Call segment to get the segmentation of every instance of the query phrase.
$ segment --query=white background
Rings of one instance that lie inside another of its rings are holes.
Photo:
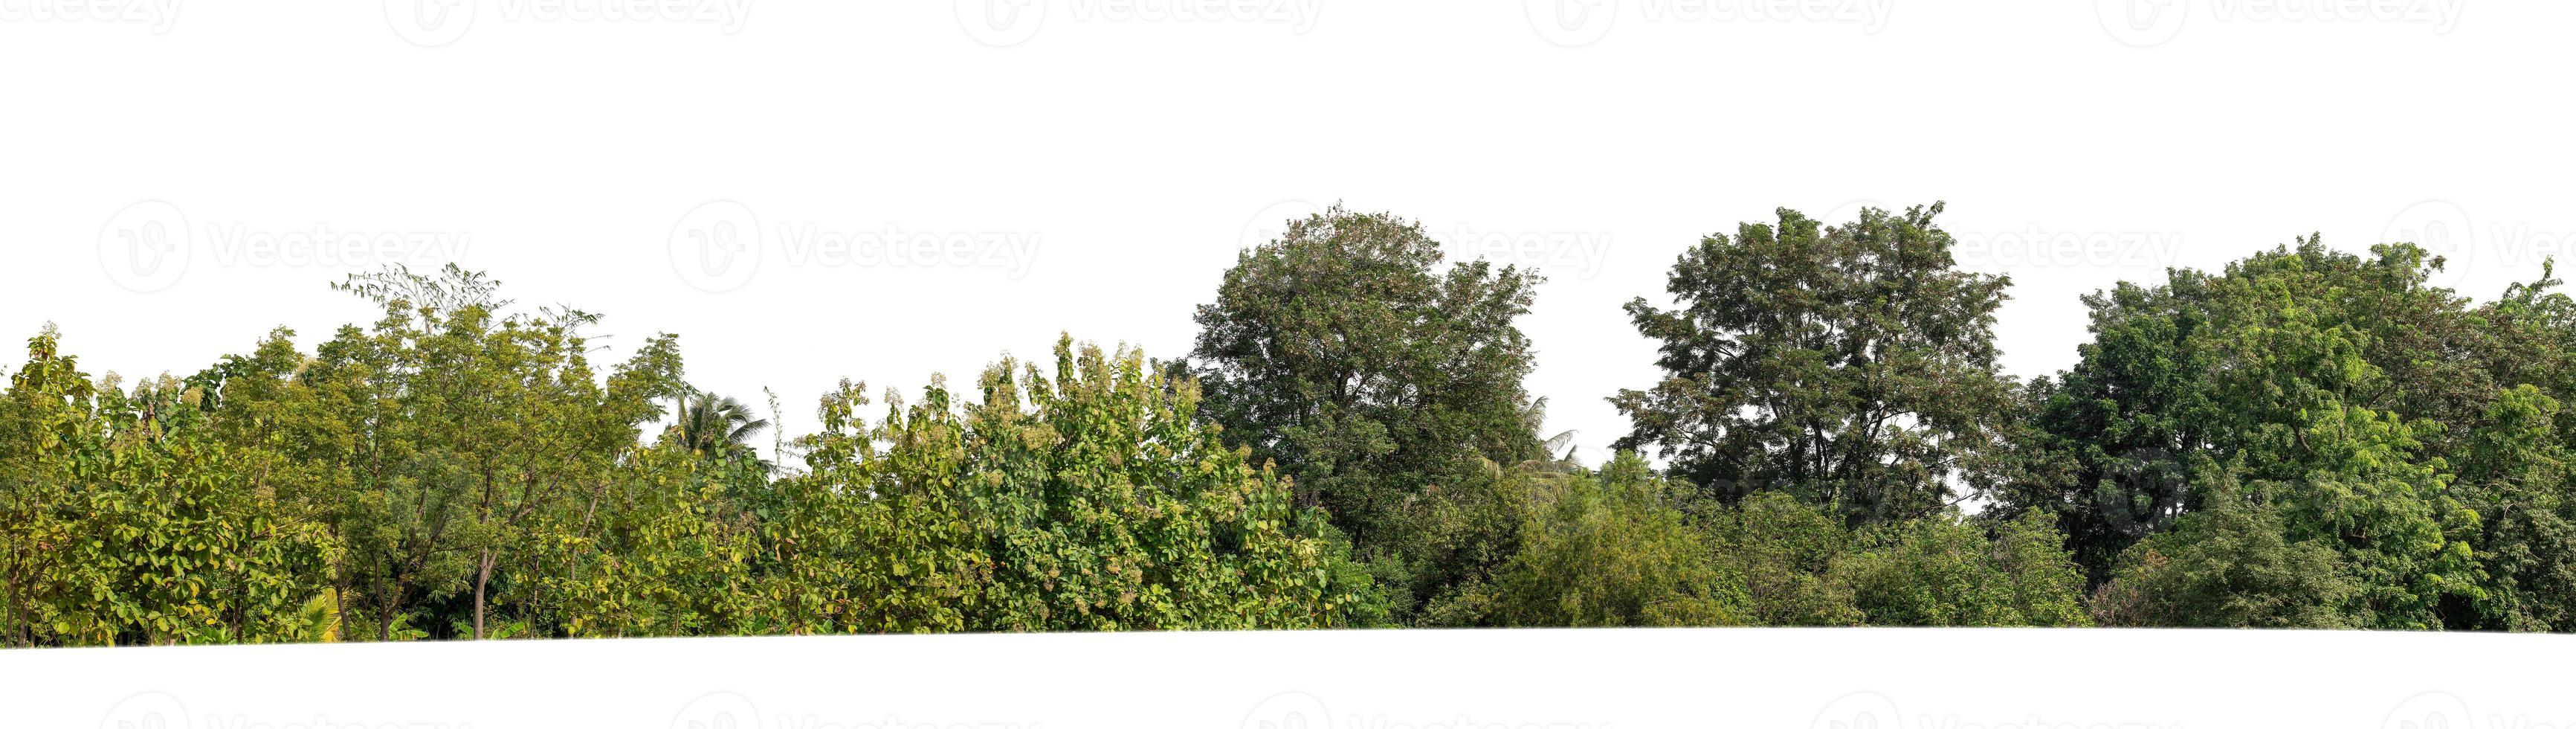
[[[371,311],[325,285],[388,261],[488,270],[526,304],[569,303],[604,314],[613,357],[658,330],[680,334],[697,385],[757,403],[765,386],[780,395],[790,433],[811,427],[811,402],[842,376],[914,392],[936,371],[966,381],[1005,351],[1043,356],[1059,332],[1177,358],[1235,253],[1286,217],[1334,202],[1416,218],[1449,239],[1536,242],[1489,258],[1541,266],[1550,279],[1523,325],[1539,351],[1531,392],[1551,399],[1550,430],[1578,429],[1588,463],[1628,425],[1602,398],[1656,380],[1652,350],[1618,306],[1661,291],[1673,258],[1700,236],[1789,207],[1841,222],[1862,206],[1948,202],[1963,266],[2014,277],[1999,327],[2007,371],[2027,379],[2064,368],[2086,336],[2080,294],[2178,266],[2214,267],[2313,231],[2341,249],[2414,236],[2451,254],[2463,292],[2487,299],[2576,239],[2568,101],[2575,5],[2447,0],[2197,0],[2074,2],[1567,0],[1565,30],[1551,0],[1528,3],[1269,0],[1174,14],[1168,0],[979,0],[866,3],[690,0],[658,10],[525,0],[214,3],[166,0],[0,0],[0,315],[0,335],[15,343],[52,320],[91,372],[188,374],[284,325],[307,347]],[[780,229],[883,238],[887,230],[971,239],[964,260],[819,259]],[[757,216],[758,255],[710,277],[693,231],[733,209]],[[393,256],[295,247],[314,231],[402,238]],[[146,276],[127,236],[175,211],[157,241],[180,251]],[[412,19],[449,12],[434,32]]]
[[[1059,332],[1178,357],[1234,255],[1288,218],[1334,202],[1416,218],[1464,252],[1542,268],[1550,278],[1524,325],[1539,351],[1531,392],[1551,399],[1549,429],[1576,429],[1592,463],[1627,424],[1600,398],[1654,381],[1653,354],[1618,305],[1660,292],[1673,257],[1701,236],[1790,207],[1842,223],[1861,206],[1947,202],[1962,266],[2014,277],[1999,329],[2008,372],[2032,378],[2067,366],[2086,337],[2080,294],[2177,266],[2214,267],[2315,230],[2340,249],[2413,238],[2451,257],[2445,280],[2484,300],[2576,241],[2568,100],[2575,4],[2454,0],[2136,0],[2012,2],[1666,0],[1125,2],[1101,0],[611,4],[500,0],[276,2],[0,0],[0,337],[14,342],[55,321],[91,373],[190,373],[284,325],[308,348],[370,309],[325,284],[391,262],[488,270],[526,304],[568,303],[605,314],[612,359],[652,332],[680,333],[696,384],[755,402],[775,390],[792,434],[811,425],[811,400],[842,376],[914,391],[935,371],[965,380],[1004,351],[1042,355]],[[1372,658],[1370,645],[1295,666],[1532,680],[1570,675],[1589,693],[1492,693],[1533,711],[1649,703],[1719,717],[1745,692],[1691,693],[1713,667],[1801,661],[1885,668],[1906,703],[2000,689],[1970,680],[2007,663],[2023,679],[2142,701],[2255,688],[2264,654],[2204,640],[2245,660],[2107,686],[2057,669],[2078,650],[1975,651],[1987,638],[1944,638],[1939,658],[1855,640],[1840,657],[1724,644],[1654,663],[1659,639],[1618,638],[1630,653],[1570,645],[1536,663]],[[201,665],[242,660],[397,693],[466,677],[363,662],[355,676],[318,667],[387,648],[173,652]],[[495,689],[558,713],[588,704],[589,679],[572,670],[456,686],[454,697]],[[811,239],[885,241],[891,231],[961,244],[960,256],[816,256]],[[1163,671],[1169,685],[1114,683],[1139,699],[1233,686],[1215,657],[1205,671]],[[2162,637],[1995,638],[2002,641],[2138,643],[2124,658],[2171,654]],[[647,664],[574,663],[644,677],[682,653],[652,650]],[[436,647],[428,667],[486,663],[472,648]],[[2304,667],[2374,677],[2383,665],[2303,659]],[[211,707],[234,683],[199,683],[185,701]],[[316,231],[393,249],[313,248]],[[2371,637],[2447,664],[2424,638]],[[1083,662],[1084,656],[1002,651],[993,660]],[[57,659],[10,654],[0,667],[31,672]],[[723,660],[795,659],[802,645]],[[1595,715],[1628,726],[1682,714]],[[803,666],[779,676],[837,677],[837,666]],[[559,648],[561,656],[611,656],[623,647]],[[1072,670],[1068,685],[1113,685],[1110,678]]]
[[[2143,630],[1859,629],[1542,630],[824,637],[84,649],[0,652],[0,710],[20,726],[119,729],[505,729],[519,727],[723,729],[1126,729],[1615,729],[1745,727],[1840,729],[2177,729],[2315,727],[2342,729],[2562,729],[2576,720],[2576,700],[2565,691],[2566,636]]]

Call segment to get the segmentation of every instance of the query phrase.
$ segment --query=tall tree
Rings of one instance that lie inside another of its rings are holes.
[[[1227,442],[1251,447],[1257,462],[1273,462],[1293,480],[1300,506],[1321,506],[1364,555],[1424,596],[1452,580],[1424,541],[1426,514],[1440,507],[1425,496],[1484,477],[1486,463],[1514,464],[1545,456],[1523,415],[1530,402],[1521,382],[1532,366],[1531,345],[1514,321],[1529,310],[1540,275],[1476,260],[1444,266],[1441,248],[1418,224],[1383,213],[1356,213],[1339,207],[1290,223],[1280,238],[1243,252],[1224,278],[1214,302],[1199,307],[1195,319],[1202,328],[1190,360],[1207,393],[1206,416],[1221,426]]]
[[[2022,460],[2048,465],[2017,470],[1993,492],[2003,513],[2049,510],[2071,525],[2072,547],[2100,581],[2145,562],[2134,546],[2196,511],[2223,507],[2260,515],[2213,520],[2206,528],[2246,529],[2277,522],[2281,548],[2307,544],[2331,550],[2355,587],[2337,610],[2357,626],[2382,628],[2475,627],[2496,611],[2471,539],[2479,533],[2479,513],[2452,493],[2459,472],[2446,454],[2466,455],[2500,390],[2487,348],[2491,333],[2453,292],[2425,283],[2442,262],[2407,244],[2380,245],[2368,257],[2333,251],[2314,236],[2231,264],[2220,275],[2176,269],[2160,287],[2123,286],[2092,297],[2094,341],[2080,348],[2081,361],[2055,382],[2034,386],[2033,439]],[[2248,591],[2300,582],[2219,581]],[[2279,597],[2248,593],[2234,598],[2248,604],[2277,602]],[[2273,542],[2246,537],[2246,549],[2270,549]],[[2178,554],[2168,539],[2158,554]]]
[[[605,484],[624,455],[637,446],[640,425],[663,415],[654,402],[679,392],[677,343],[669,336],[655,338],[604,379],[591,366],[581,328],[597,318],[575,310],[510,313],[511,302],[494,297],[498,282],[451,266],[434,277],[398,270],[354,277],[341,287],[381,306],[385,315],[370,329],[346,326],[308,358],[295,352],[285,332],[197,378],[214,396],[226,432],[244,441],[276,444],[295,467],[278,472],[296,481],[280,487],[324,514],[348,549],[339,566],[344,626],[366,626],[381,641],[411,631],[448,630],[482,638],[490,625],[495,589],[523,576],[510,571],[548,537],[532,528]],[[346,620],[350,610],[368,611],[362,620]]]
[[[1773,224],[1743,223],[1735,235],[1712,234],[1680,256],[1667,285],[1678,306],[1667,311],[1639,298],[1626,305],[1639,331],[1658,342],[1664,379],[1648,390],[1623,390],[1610,400],[1636,424],[1618,448],[1654,448],[1672,461],[1673,472],[1727,502],[1764,489],[1790,492],[1859,524],[1932,516],[1952,497],[1949,481],[1994,434],[2010,388],[1995,369],[1994,318],[2008,280],[1954,269],[1951,236],[1934,225],[1941,204],[1894,213],[1866,208],[1856,221],[1830,227],[1784,207]]]
[[[769,419],[756,417],[749,407],[732,397],[722,397],[710,392],[696,391],[688,397],[681,408],[674,434],[685,451],[712,458],[725,458],[755,452],[750,440],[771,426]]]

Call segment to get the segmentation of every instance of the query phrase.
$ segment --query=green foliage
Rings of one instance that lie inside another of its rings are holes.
[[[2092,624],[2083,607],[2084,576],[2061,546],[2062,536],[2043,515],[1994,522],[1991,535],[1972,524],[1941,518],[1918,520],[1877,535],[1878,545],[1834,565],[1835,579],[1850,586],[1854,605],[1870,624],[1928,626],[2079,626]]]
[[[1,546],[0,629],[12,644],[72,645],[264,642],[298,639],[297,609],[324,589],[322,567],[338,550],[324,530],[283,510],[245,456],[199,432],[192,394],[167,377],[140,383],[129,393],[119,391],[113,376],[92,384],[50,331],[30,340],[28,364],[14,376],[0,415],[0,510]]]
[[[560,630],[563,635],[619,637],[729,634],[748,631],[760,607],[752,589],[761,525],[752,515],[737,508],[727,489],[761,472],[727,473],[720,469],[758,466],[744,461],[711,464],[697,452],[664,447],[631,451],[617,474],[570,508],[548,511],[531,531],[552,537],[531,547],[532,581],[524,600],[544,602],[521,623]]]
[[[1625,453],[1598,473],[1541,483],[1542,493],[1530,504],[1520,550],[1486,582],[1432,606],[1433,622],[1458,625],[1529,626],[1667,626],[1740,624],[1742,594],[1723,578],[1704,536],[1690,524],[1677,500],[1684,497],[1631,453]]]
[[[340,287],[382,308],[373,325],[344,327],[306,351],[283,329],[187,378],[91,377],[48,327],[0,396],[0,644],[28,646],[907,632],[1474,626],[2132,626],[2576,631],[2576,306],[2550,268],[2481,305],[2426,283],[2443,262],[2406,243],[2338,253],[2313,236],[2210,272],[2184,270],[2087,296],[2092,335],[2067,371],[2020,386],[1995,372],[1992,319],[2007,282],[1954,269],[1935,205],[1829,225],[1793,213],[1699,241],[1672,269],[1672,310],[1634,301],[1627,312],[1661,348],[1662,382],[1611,399],[1637,422],[1615,458],[1595,470],[1575,461],[1521,385],[1533,355],[1514,322],[1529,309],[1537,276],[1480,262],[1448,264],[1416,223],[1334,208],[1243,254],[1197,319],[1204,328],[1188,363],[1059,340],[1049,361],[1002,360],[961,393],[941,381],[878,405],[849,381],[821,397],[816,432],[774,440],[775,464],[752,443],[770,423],[687,382],[677,337],[651,336],[602,369],[586,311],[516,308],[489,278],[460,270],[356,276]],[[1660,472],[1630,447],[1651,447],[1672,460]]]
[[[688,397],[681,408],[673,434],[682,449],[706,458],[717,459],[748,457],[758,461],[751,439],[771,426],[767,419],[756,418],[748,407],[734,398],[699,392]]]
[[[1781,492],[1749,494],[1732,508],[1713,513],[1708,528],[1719,569],[1742,586],[1745,617],[1750,624],[1782,626],[1841,626],[1862,624],[1866,620],[1855,603],[1851,585],[1834,574],[1835,562],[1852,556],[1859,542],[1834,516]]]
[[[2092,601],[2092,613],[2105,625],[2157,627],[2234,627],[2331,629],[2356,627],[2358,617],[2351,612],[2359,585],[2345,573],[2334,549],[2317,540],[2294,542],[2285,536],[2285,519],[2276,508],[2247,504],[2231,504],[2181,517],[2172,530],[2152,536],[2132,547],[2116,577],[2098,590]]]
[[[2042,516],[1983,524],[1941,516],[1854,533],[1833,514],[1780,492],[1752,494],[1732,506],[1701,502],[1694,492],[1657,476],[1633,452],[1624,452],[1599,472],[1534,482],[1520,551],[1487,579],[1431,608],[1434,624],[1504,626],[1903,625],[2067,626],[2091,624],[2083,609],[2084,579],[2060,544],[2063,536]]]
[[[1318,507],[1401,596],[1399,611],[1450,589],[1477,565],[1451,561],[1483,559],[1439,541],[1463,526],[1442,496],[1472,489],[1488,463],[1514,464],[1546,455],[1524,415],[1532,404],[1520,382],[1534,364],[1527,338],[1513,323],[1529,310],[1539,275],[1475,260],[1443,267],[1441,247],[1417,224],[1386,214],[1354,213],[1339,207],[1290,223],[1281,238],[1242,252],[1211,303],[1197,308],[1198,336],[1191,363],[1209,393],[1205,417],[1221,426],[1228,443],[1251,447],[1255,463],[1273,463],[1295,483],[1298,507]],[[1508,535],[1467,536],[1472,541],[1508,541]]]
[[[1729,502],[1758,491],[1784,491],[1829,508],[1855,525],[1931,517],[1951,498],[1946,480],[1989,438],[2009,389],[1995,371],[1992,326],[2007,280],[1953,269],[1950,236],[1932,224],[1941,204],[1896,213],[1866,208],[1857,222],[1830,226],[1783,208],[1776,224],[1744,223],[1735,235],[1711,234],[1679,258],[1667,286],[1678,307],[1666,311],[1638,298],[1626,306],[1640,332],[1658,342],[1664,379],[1648,390],[1624,390],[1610,400],[1636,422],[1619,448],[1653,447],[1673,460],[1675,473]]]
[[[2129,285],[2089,297],[2096,340],[2081,348],[2081,362],[2055,382],[2034,383],[2030,442],[2014,451],[1994,490],[2005,512],[2048,511],[2070,525],[2071,546],[2099,582],[2140,567],[2123,553],[2195,511],[2209,508],[2220,484],[2264,516],[2228,517],[2230,529],[2277,520],[2279,542],[2331,550],[2351,584],[2350,605],[2337,608],[2357,626],[2374,628],[2511,627],[2521,578],[2497,579],[2486,519],[2500,516],[2522,522],[2505,530],[2517,535],[2546,533],[2555,527],[2496,508],[2489,484],[2460,484],[2464,466],[2478,480],[2544,481],[2552,430],[2542,391],[2508,382],[2524,375],[2490,350],[2499,340],[2519,339],[2546,362],[2553,347],[2425,281],[2440,264],[2409,244],[2383,245],[2367,258],[2330,250],[2312,238],[2232,264],[2220,275],[2177,269],[2157,288]],[[2235,620],[2263,609],[2232,608],[2190,620]],[[2518,313],[2546,305],[2532,288],[2519,295]],[[2509,570],[2550,571],[2540,561],[2516,555]],[[2155,552],[2169,560],[2184,551],[2168,540]],[[2266,618],[2269,624],[2323,624],[2303,618]]]
[[[435,278],[398,271],[354,279],[342,287],[382,305],[384,315],[370,331],[347,326],[309,357],[296,354],[282,331],[250,358],[237,358],[199,378],[217,393],[219,429],[233,440],[271,447],[294,471],[280,487],[330,525],[347,552],[338,566],[344,627],[372,629],[377,639],[392,639],[397,625],[462,626],[469,637],[484,637],[494,591],[537,590],[545,570],[562,565],[536,561],[547,543],[588,536],[543,530],[573,523],[560,515],[591,499],[613,479],[622,455],[637,447],[639,424],[659,417],[654,399],[678,393],[676,344],[669,336],[652,340],[603,381],[590,366],[588,342],[577,331],[597,318],[575,310],[506,315],[509,302],[491,298],[497,282],[452,268]],[[458,601],[439,616],[406,617],[412,609]]]
[[[1246,453],[1220,443],[1215,428],[1194,419],[1199,394],[1192,383],[1169,381],[1130,349],[1111,354],[1064,339],[1057,346],[1052,376],[1008,358],[981,377],[981,402],[959,407],[943,384],[932,384],[917,405],[893,404],[883,422],[871,429],[853,418],[865,400],[855,385],[824,401],[824,433],[807,439],[809,474],[789,480],[794,499],[779,542],[797,550],[787,559],[794,584],[778,592],[793,609],[782,621],[793,631],[1067,630],[1327,627],[1349,625],[1349,613],[1371,588],[1332,542],[1296,525],[1286,481],[1246,463]],[[848,539],[812,540],[814,532],[851,535]]]

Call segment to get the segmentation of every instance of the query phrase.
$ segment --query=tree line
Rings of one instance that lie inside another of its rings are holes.
[[[1532,270],[1446,259],[1417,222],[1335,206],[1242,253],[1197,314],[1196,346],[1171,360],[1061,338],[1044,360],[1001,359],[972,382],[877,392],[847,380],[819,399],[816,432],[784,437],[752,406],[689,385],[676,336],[659,334],[612,362],[587,335],[598,314],[515,304],[481,273],[386,270],[336,285],[384,312],[304,350],[282,329],[192,375],[124,381],[85,374],[51,326],[33,338],[0,403],[0,638],[16,646],[975,631],[1697,625],[2147,626],[2576,631],[2576,475],[2568,470],[2576,308],[2548,269],[2481,304],[2428,282],[2445,262],[2403,242],[2348,254],[2310,236],[2210,272],[2185,269],[2086,296],[2091,334],[2071,369],[2025,382],[1999,372],[1993,326],[2010,281],[1956,268],[1937,204],[1827,223],[1788,210],[1697,241],[1670,268],[1668,306],[1638,298],[1625,307],[1663,374],[1608,398],[1635,423],[1606,464],[1578,463],[1523,384],[1535,354],[1518,326],[1543,282]]]

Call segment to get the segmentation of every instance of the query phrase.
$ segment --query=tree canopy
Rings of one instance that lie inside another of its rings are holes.
[[[1528,339],[1514,324],[1532,306],[1537,274],[1474,260],[1443,267],[1443,252],[1419,224],[1381,213],[1357,213],[1338,206],[1288,224],[1280,238],[1244,251],[1220,284],[1214,302],[1197,308],[1199,333],[1190,364],[1209,394],[1208,413],[1230,443],[1244,446],[1294,480],[1299,506],[1318,507],[1399,595],[1399,611],[1454,587],[1491,534],[1463,534],[1447,517],[1466,516],[1450,498],[1485,474],[1487,464],[1514,464],[1546,455],[1529,416],[1535,406],[1520,383],[1534,365]]]
[[[1860,524],[1928,517],[1950,503],[1950,480],[1986,442],[2009,387],[1995,370],[1994,315],[2009,281],[1954,268],[1950,236],[1933,225],[1941,204],[1896,213],[1866,208],[1857,221],[1831,226],[1783,208],[1775,224],[1744,223],[1734,236],[1712,234],[1680,256],[1667,288],[1678,304],[1668,311],[1638,297],[1626,306],[1641,334],[1658,342],[1664,379],[1647,390],[1624,390],[1610,400],[1637,423],[1620,448],[1654,448],[1672,460],[1674,472],[1720,498],[1732,500],[1757,491],[1791,492]]]
[[[2180,269],[2085,296],[2090,331],[2068,370],[2022,382],[1999,372],[1993,326],[2010,281],[1956,267],[1938,204],[1822,222],[1789,210],[1697,240],[1670,268],[1667,305],[1636,298],[1626,314],[1658,350],[1659,380],[1609,398],[1635,425],[1608,462],[1587,467],[1543,431],[1545,404],[1521,385],[1537,356],[1519,327],[1542,283],[1531,271],[1448,259],[1414,221],[1335,206],[1242,253],[1196,316],[1201,330],[1186,359],[1058,338],[1046,359],[1002,358],[961,389],[944,379],[876,392],[847,380],[816,399],[814,432],[771,433],[779,414],[691,384],[677,335],[649,336],[614,358],[587,334],[601,316],[572,308],[522,308],[477,272],[385,270],[338,285],[382,312],[304,348],[282,328],[185,377],[92,375],[52,326],[34,334],[0,397],[0,644],[24,646],[980,631],[1581,626],[2127,626],[2576,631],[2576,307],[2549,266],[2483,303],[2430,283],[2446,262],[2406,242],[2342,251],[2311,235],[2210,271]]]

